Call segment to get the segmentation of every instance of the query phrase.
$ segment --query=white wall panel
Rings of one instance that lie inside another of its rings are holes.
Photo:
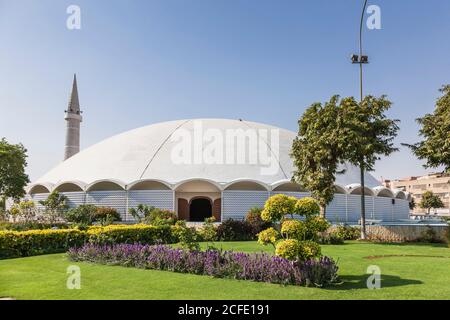
[[[269,192],[265,191],[224,191],[222,194],[222,205],[223,210],[222,215],[222,221],[229,219],[239,220],[243,220],[250,209],[254,207],[258,207],[262,208],[267,200],[269,196]]]

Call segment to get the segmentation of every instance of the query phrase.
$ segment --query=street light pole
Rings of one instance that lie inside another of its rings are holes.
[[[352,64],[359,64],[360,68],[360,102],[362,107],[363,99],[363,65],[368,63],[368,56],[363,55],[363,40],[362,42],[363,30],[364,18],[368,0],[364,0],[364,4],[361,16],[360,24],[359,43],[359,55],[352,55]],[[365,178],[364,180],[365,169],[362,160],[360,164],[361,200],[361,227],[362,225],[361,234],[361,239],[366,239],[366,222],[365,199]]]

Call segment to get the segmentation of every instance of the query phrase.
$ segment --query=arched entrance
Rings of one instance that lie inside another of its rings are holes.
[[[191,199],[189,213],[190,211],[190,221],[197,222],[202,222],[207,218],[213,217],[212,216],[212,204],[210,199],[202,197],[198,198]]]

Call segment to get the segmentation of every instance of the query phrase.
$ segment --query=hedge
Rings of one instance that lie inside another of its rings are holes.
[[[172,233],[171,226],[127,225],[114,225],[112,226],[102,227],[96,226],[84,231],[76,229],[54,230],[34,230],[18,232],[16,231],[0,231],[0,259],[8,258],[23,257],[35,255],[65,252],[72,247],[79,247],[87,243],[99,244],[100,245],[106,244],[135,243],[145,244],[166,243],[176,243],[176,238]]]

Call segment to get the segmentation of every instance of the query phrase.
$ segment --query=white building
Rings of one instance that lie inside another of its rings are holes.
[[[29,197],[37,201],[44,199],[55,189],[67,196],[71,207],[83,204],[91,204],[116,208],[125,220],[129,220],[128,209],[141,203],[175,211],[179,217],[192,221],[203,221],[205,217],[213,215],[219,220],[242,219],[251,207],[263,207],[270,194],[283,193],[301,198],[309,195],[302,187],[291,182],[293,163],[289,155],[296,133],[264,124],[239,120],[217,119],[193,119],[158,123],[126,132],[103,141],[72,156],[29,186],[28,191]],[[390,221],[409,218],[408,193],[401,191],[393,191],[384,187],[370,174],[366,173],[366,219]],[[327,209],[327,216],[331,221],[356,222],[360,219],[360,203],[359,168],[348,166],[345,173],[337,176],[336,196]],[[81,114],[79,106],[69,105],[69,109]],[[67,137],[68,142],[79,141],[76,137]],[[79,134],[79,130],[71,130],[68,135]],[[72,126],[75,117],[69,117]],[[71,146],[73,151],[78,146]],[[79,101],[72,97],[71,101]]]

